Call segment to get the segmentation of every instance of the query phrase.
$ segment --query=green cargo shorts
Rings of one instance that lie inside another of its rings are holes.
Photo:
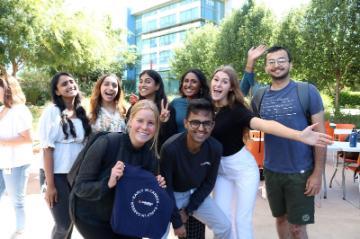
[[[314,196],[308,196],[304,195],[307,179],[311,175],[312,171],[308,171],[303,173],[298,173],[288,174],[272,172],[272,171],[264,169],[265,182],[269,204],[274,217],[278,217],[286,215],[289,223],[296,225],[305,225],[314,223]]]

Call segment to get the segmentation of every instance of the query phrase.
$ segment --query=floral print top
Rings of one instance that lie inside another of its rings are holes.
[[[117,109],[114,113],[110,112],[106,109],[103,107],[101,107],[96,121],[92,126],[92,130],[95,132],[105,131],[112,132],[125,132],[126,128],[125,121],[123,117],[122,117]]]

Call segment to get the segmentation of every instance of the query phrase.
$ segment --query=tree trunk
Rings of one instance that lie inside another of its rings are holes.
[[[335,74],[336,78],[335,96],[335,113],[339,113],[340,111],[339,98],[340,100],[340,91],[341,87],[340,85],[341,73],[339,69],[337,69]]]
[[[12,62],[12,76],[16,77],[16,75],[19,69],[19,66],[15,60],[13,61]]]

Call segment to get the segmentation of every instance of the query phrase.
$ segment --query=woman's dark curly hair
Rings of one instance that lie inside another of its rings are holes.
[[[76,135],[75,129],[73,123],[70,118],[68,118],[66,114],[64,112],[66,109],[65,103],[61,95],[60,96],[56,94],[57,89],[57,85],[61,76],[66,76],[70,77],[74,79],[74,78],[70,73],[64,72],[59,72],[54,75],[51,81],[51,94],[53,103],[60,109],[61,115],[61,120],[63,133],[65,134],[65,138],[66,140],[69,136],[67,130],[69,126],[70,128],[70,132],[71,134],[75,139]],[[81,97],[79,92],[75,97],[74,103],[74,107],[76,114],[77,117],[81,120],[85,133],[85,137],[89,136],[91,132],[91,127],[89,123],[89,119],[87,118],[85,109],[81,106]]]

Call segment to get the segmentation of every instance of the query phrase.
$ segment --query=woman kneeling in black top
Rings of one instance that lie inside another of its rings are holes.
[[[159,114],[156,105],[152,102],[148,100],[142,100],[133,105],[128,125],[128,134],[119,134],[119,149],[116,157],[104,157],[108,149],[108,135],[99,137],[90,147],[85,156],[81,166],[74,186],[75,202],[75,225],[84,238],[134,238],[126,236],[115,234],[111,228],[110,221],[117,181],[122,178],[125,163],[136,166],[140,166],[144,169],[156,174],[158,170],[158,161],[156,157],[156,153],[153,147],[156,143],[159,127]],[[159,175],[157,177],[160,186],[165,186],[164,178]]]

